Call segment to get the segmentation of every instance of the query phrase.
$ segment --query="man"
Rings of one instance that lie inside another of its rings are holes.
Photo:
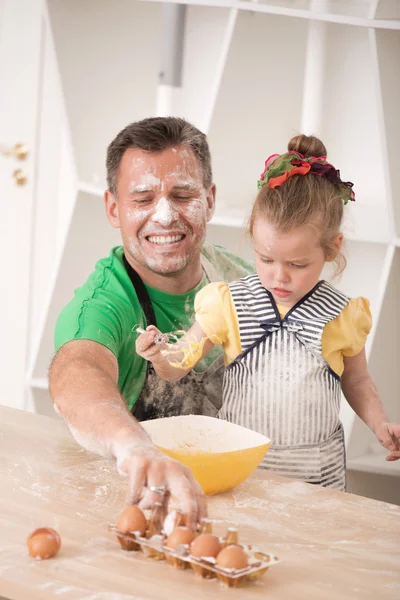
[[[253,272],[253,267],[219,247],[204,244],[207,224],[214,212],[216,188],[212,181],[211,158],[206,136],[182,118],[149,118],[127,126],[109,146],[106,161],[108,188],[105,194],[106,215],[111,225],[121,230],[122,246],[112,249],[110,255],[97,263],[95,270],[58,317],[55,333],[56,354],[50,370],[50,391],[57,410],[64,418],[77,441],[88,450],[116,459],[118,470],[129,477],[128,501],[146,508],[163,495],[165,507],[170,493],[179,499],[181,507],[193,524],[206,513],[204,495],[189,469],[158,451],[138,422],[145,419],[193,413],[215,415],[221,403],[222,357],[218,350],[199,365],[196,373],[176,383],[167,383],[157,378],[152,368],[135,352],[136,326],[156,325],[164,332],[188,328],[192,322],[194,297],[199,289],[211,281],[229,281]]]

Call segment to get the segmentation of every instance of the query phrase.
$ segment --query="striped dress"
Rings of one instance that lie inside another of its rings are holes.
[[[272,295],[262,285],[257,275],[251,275],[228,285],[238,317],[242,352],[225,370],[223,386],[223,404],[219,412],[219,417],[259,432],[270,438],[272,443],[261,465],[282,475],[341,490],[345,489],[345,453],[343,428],[339,420],[341,393],[341,378],[334,373],[322,356],[322,335],[325,325],[340,314],[351,299],[324,281],[319,282],[315,287],[281,318]]]

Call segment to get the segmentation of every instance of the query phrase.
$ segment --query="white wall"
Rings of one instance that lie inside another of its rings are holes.
[[[105,179],[105,162],[106,148],[118,132],[130,122],[154,115],[156,92],[160,62],[160,45],[161,5],[157,3],[136,2],[131,0],[49,0],[48,5],[53,28],[56,48],[62,78],[79,178],[88,183],[103,186]]]
[[[247,215],[257,192],[257,181],[264,168],[264,162],[270,154],[285,151],[289,139],[298,133],[300,129],[307,26],[307,21],[276,16],[247,13],[239,13],[219,91],[209,133],[209,138],[212,152],[215,178],[217,185],[217,214],[229,211],[230,216],[234,212]],[[289,71],[290,77],[283,75]]]

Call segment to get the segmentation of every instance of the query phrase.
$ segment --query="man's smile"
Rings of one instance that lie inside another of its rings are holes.
[[[164,244],[171,244],[176,243],[182,240],[186,237],[184,234],[168,234],[164,235],[152,235],[146,236],[146,240],[153,244],[163,245]]]

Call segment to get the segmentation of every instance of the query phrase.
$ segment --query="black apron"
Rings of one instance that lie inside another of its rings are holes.
[[[176,382],[167,382],[157,376],[151,362],[147,363],[146,379],[141,393],[131,411],[137,420],[142,421],[159,418],[191,414],[197,414],[216,417],[222,402],[223,356],[221,352],[218,357],[204,373],[197,373],[193,370],[182,379]],[[123,258],[125,267],[145,316],[147,324],[157,326],[155,314],[148,292],[141,278],[128,262],[124,254]]]

